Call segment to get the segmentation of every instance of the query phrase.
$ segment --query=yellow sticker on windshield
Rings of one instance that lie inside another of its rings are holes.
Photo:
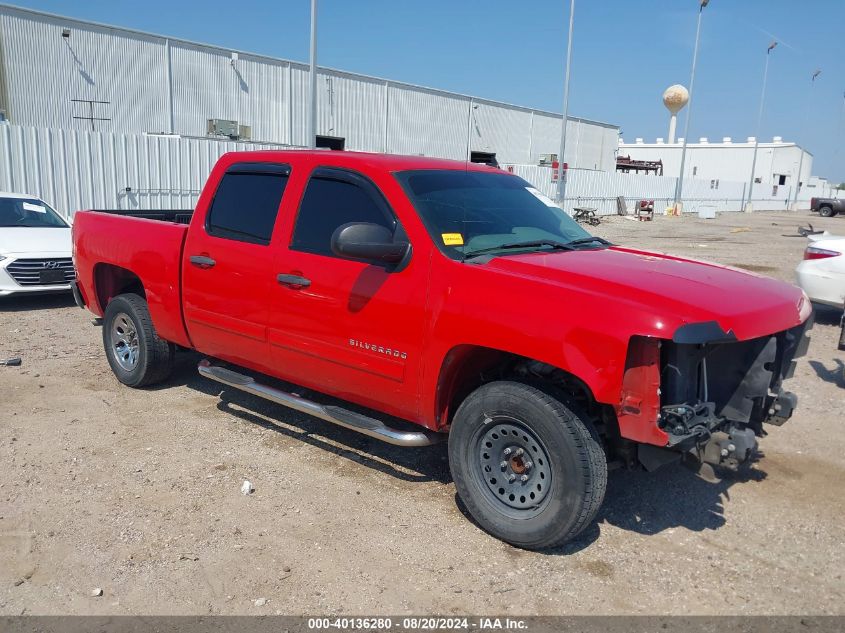
[[[441,235],[444,245],[449,246],[458,246],[464,244],[463,236],[459,233],[443,233]]]

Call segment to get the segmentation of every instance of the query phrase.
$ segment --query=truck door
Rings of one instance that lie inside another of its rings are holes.
[[[195,347],[203,353],[236,363],[253,367],[266,367],[267,345],[268,297],[276,282],[273,272],[273,254],[269,244],[290,172],[290,166],[266,163],[236,163],[226,170],[206,210],[198,208],[196,213],[205,215],[194,219],[186,240],[182,266],[183,308],[188,332]]]
[[[370,179],[356,172],[338,168],[318,167],[310,175],[292,228],[289,246],[278,250],[276,265],[278,281],[272,293],[268,338],[276,367],[294,382],[369,406],[377,407],[402,417],[413,418],[418,415],[417,387],[421,358],[428,263],[421,257],[413,258],[400,270],[336,256],[331,252],[330,241],[335,229],[350,222],[368,222],[382,225],[404,237],[404,230],[383,193]]]

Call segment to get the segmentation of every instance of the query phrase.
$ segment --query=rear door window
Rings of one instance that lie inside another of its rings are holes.
[[[269,244],[279,208],[291,169],[287,165],[242,163],[234,165],[226,171],[216,191],[206,219],[206,230],[208,234],[223,238],[264,245]]]
[[[331,250],[331,237],[337,228],[350,222],[363,222],[381,225],[394,232],[397,226],[397,221],[383,196],[373,183],[361,175],[343,170],[319,167],[310,178],[301,203],[290,249],[328,256],[335,257]]]

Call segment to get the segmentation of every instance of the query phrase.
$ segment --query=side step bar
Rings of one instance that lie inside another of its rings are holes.
[[[361,433],[391,444],[408,447],[428,446],[442,442],[446,435],[425,431],[402,431],[389,427],[379,420],[337,406],[323,405],[287,392],[256,382],[253,378],[212,364],[207,360],[201,360],[197,368],[201,375],[231,387],[260,397],[295,410]]]

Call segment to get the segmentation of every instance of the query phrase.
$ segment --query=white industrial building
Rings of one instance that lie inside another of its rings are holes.
[[[37,128],[136,134],[163,134],[305,147],[309,68],[306,64],[8,6],[0,4],[0,115],[13,125]],[[559,151],[560,114],[326,68],[318,68],[317,132],[321,145],[354,150],[427,155],[485,162],[494,156],[499,163],[537,164]],[[618,126],[572,117],[568,120],[567,161],[572,168],[613,171],[618,142]]]
[[[684,179],[710,180],[716,187],[721,182],[749,182],[755,142],[753,136],[740,143],[726,137],[718,142],[712,142],[705,137],[696,142],[687,144]],[[814,184],[811,179],[813,156],[794,142],[787,142],[777,135],[770,141],[759,141],[755,169],[755,182],[774,187],[795,190],[795,186],[810,187]],[[637,161],[662,162],[663,176],[679,176],[683,140],[670,144],[659,138],[653,143],[648,143],[638,137],[633,144],[620,139],[618,155]]]

